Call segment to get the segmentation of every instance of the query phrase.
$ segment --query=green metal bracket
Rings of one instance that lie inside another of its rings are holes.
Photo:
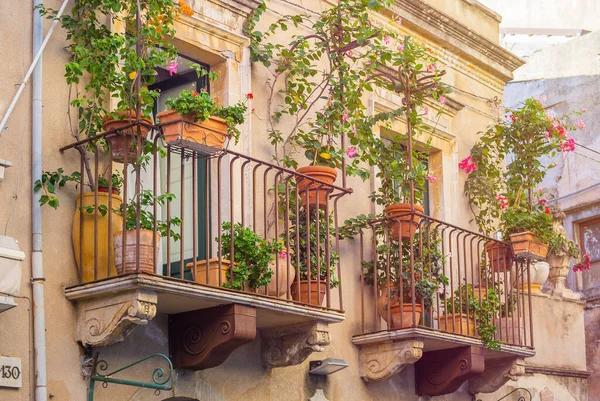
[[[165,354],[153,354],[117,370],[104,374],[99,373],[99,371],[104,372],[108,370],[108,363],[103,360],[98,360],[98,353],[95,353],[93,361],[93,368],[88,389],[88,401],[94,401],[94,389],[96,382],[101,382],[104,389],[110,383],[145,388],[154,389],[158,396],[161,390],[168,391],[172,389],[173,373],[173,367],[170,359]],[[117,379],[112,376],[153,358],[161,358],[167,361],[169,370],[165,378],[165,370],[159,367],[155,368],[152,374],[152,382],[141,382],[123,379]]]

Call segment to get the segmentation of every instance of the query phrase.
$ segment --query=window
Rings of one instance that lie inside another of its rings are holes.
[[[187,163],[193,162],[197,163],[197,204],[192,206],[192,177],[191,168],[186,168],[182,183],[181,176],[181,159],[178,154],[172,153],[170,163],[170,192],[176,195],[176,200],[171,203],[171,216],[181,216],[181,198],[184,197],[184,216],[192,216],[193,208],[197,208],[197,240],[196,255],[198,260],[206,258],[209,245],[207,245],[207,231],[210,232],[210,221],[202,211],[207,209],[207,192],[211,182],[207,182],[207,160],[183,161]],[[156,99],[154,107],[154,120],[159,112],[166,110],[165,102],[168,98],[176,97],[182,90],[195,91],[203,88],[210,92],[208,76],[198,77],[196,71],[187,66],[190,61],[202,65],[208,72],[209,66],[181,55],[179,55],[177,73],[172,73],[165,69],[157,68],[157,80],[150,89],[160,90],[160,96]],[[184,227],[184,255],[180,254],[180,243],[170,243],[170,271],[172,276],[191,280],[192,276],[189,270],[181,277],[181,266],[192,261],[193,257],[192,231],[193,226],[187,218]],[[159,164],[160,174],[159,185],[163,194],[167,189],[167,160],[161,159]],[[167,249],[166,238],[162,238],[160,250],[163,274],[167,273]],[[159,211],[158,217],[164,220],[167,212],[166,206]]]
[[[579,243],[583,254],[589,253],[591,260],[591,272],[592,276],[595,280],[593,281],[600,281],[600,217],[596,217],[592,219],[584,221],[579,224],[580,228],[579,233]]]

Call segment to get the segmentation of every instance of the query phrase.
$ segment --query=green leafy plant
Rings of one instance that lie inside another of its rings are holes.
[[[59,168],[55,171],[44,171],[42,174],[42,178],[34,182],[34,191],[38,191],[42,190],[43,194],[40,198],[40,205],[47,205],[55,209],[59,208],[60,202],[56,195],[57,191],[63,188],[68,182],[73,182],[80,186],[81,182],[81,174],[78,172],[74,172],[66,175],[63,168]],[[123,181],[122,175],[118,172],[112,174],[111,180],[112,182],[112,188],[116,190],[120,194]],[[98,176],[98,188],[109,188],[108,179],[103,176]],[[87,185],[91,190],[95,190],[93,184],[89,184]]]
[[[215,116],[224,119],[227,125],[227,135],[231,136],[237,143],[241,134],[237,126],[244,123],[247,110],[246,102],[240,102],[232,106],[217,106],[213,99],[207,91],[202,90],[192,92],[185,90],[181,91],[176,98],[169,98],[165,103],[168,108],[173,110],[182,115],[191,116],[196,122],[201,122]],[[253,95],[250,93],[246,95],[246,101],[253,98]]]
[[[269,267],[270,263],[275,259],[275,255],[282,250],[283,246],[275,240],[268,241],[259,236],[250,227],[245,227],[240,223],[236,223],[233,227],[233,232],[231,222],[223,222],[222,229],[221,241],[219,245],[222,258],[232,260],[231,247],[233,241],[233,279],[231,273],[228,269],[227,274],[228,282],[222,284],[225,287],[240,290],[244,289],[245,283],[252,289],[257,289],[266,286],[270,283],[273,272]]]
[[[155,219],[154,215],[150,210],[155,204],[163,206],[168,202],[172,202],[175,198],[174,194],[167,192],[157,196],[150,190],[143,190],[137,194],[126,204],[121,204],[119,208],[114,210],[114,212],[124,217],[124,226],[125,230],[136,230],[139,221],[140,230],[153,230],[156,222],[156,230],[161,236],[166,237],[167,233],[175,242],[181,238],[181,234],[171,229],[172,226],[177,227],[181,225],[181,219],[175,217],[165,220]],[[137,209],[138,201],[140,206],[139,215],[139,219]],[[93,212],[93,205],[91,207]]]
[[[558,152],[572,152],[576,145],[567,132],[583,126],[579,123],[573,124],[569,122],[572,116],[582,114],[576,111],[560,117],[552,117],[538,99],[526,99],[521,108],[515,110],[507,109],[505,119],[489,128],[472,149],[470,155],[459,163],[459,167],[469,174],[464,188],[480,231],[489,236],[500,230],[506,240],[510,233],[529,230],[533,232],[546,243],[550,240],[552,227],[549,209],[545,205],[546,200],[539,197],[538,187],[554,164],[548,163],[544,158],[556,156]]]
[[[501,302],[496,291],[490,288],[487,289],[487,294],[481,298],[476,297],[472,285],[461,284],[460,288],[456,289],[451,296],[444,296],[444,310],[446,314],[460,314],[465,315],[477,322],[477,331],[483,343],[487,348],[496,350],[500,349],[501,342],[495,339],[495,335],[498,330],[494,321],[498,316],[501,310]]]

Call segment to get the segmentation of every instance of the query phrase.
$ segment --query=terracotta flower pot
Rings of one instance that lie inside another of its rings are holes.
[[[310,298],[311,296],[310,305],[322,306],[327,290],[327,283],[324,281],[320,281],[320,285],[318,285],[317,280],[311,280],[310,285]],[[309,283],[306,279],[299,282],[293,282],[290,289],[291,291],[292,300],[298,301],[308,304]]]
[[[103,117],[103,129],[106,131],[113,130],[121,130],[116,135],[109,136],[109,140],[111,145],[112,158],[114,162],[124,163],[126,155],[128,163],[135,161],[137,159],[136,142],[136,138],[138,134],[138,127],[134,126],[123,130],[120,129],[133,123],[138,118],[134,110],[122,111],[115,112],[120,116],[116,119],[110,114]],[[141,125],[139,127],[139,133],[142,139],[146,138],[149,131],[148,127]],[[148,124],[153,124],[152,120],[145,118],[141,119]]]
[[[307,204],[307,188],[308,190],[308,204],[312,207],[324,207],[327,203],[328,197],[331,192],[332,188],[321,187],[321,183],[310,182],[302,177],[297,177],[297,188],[303,206]],[[324,166],[308,166],[297,169],[297,172],[303,174],[312,178],[320,180],[329,184],[333,184],[337,177],[337,170]],[[317,193],[317,187],[318,189],[318,196]]]
[[[419,224],[421,217],[417,215],[410,215],[411,209],[410,204],[404,203],[398,203],[396,204],[392,204],[386,207],[385,212],[387,217],[392,217],[404,215],[400,217],[397,217],[391,225],[393,238],[399,240],[407,240],[414,236]],[[424,209],[422,206],[414,204],[415,213],[424,213]]]
[[[94,245],[95,220],[94,213],[83,212],[83,236],[80,237],[81,220],[80,206],[94,206],[95,202],[95,196],[94,192],[84,192],[83,202],[80,201],[80,195],[77,194],[76,201],[77,207],[74,214],[72,226],[72,240],[76,263],[81,272],[82,283],[94,281],[95,246]],[[116,276],[114,252],[113,245],[108,243],[109,235],[111,240],[115,234],[123,229],[123,220],[121,216],[116,213],[110,213],[111,232],[108,232],[109,214],[103,216],[98,212],[97,239],[97,246],[98,258],[97,275],[96,279],[100,279]],[[104,206],[108,207],[108,192],[98,192],[98,206]],[[112,196],[112,209],[118,209],[122,202],[122,198],[114,193]],[[80,260],[80,252],[82,246],[83,248],[83,260]]]
[[[385,322],[389,323],[390,329],[395,329],[411,327],[415,326],[419,324],[422,311],[422,306],[419,302],[415,304],[414,312],[414,321],[413,318],[413,307],[412,302],[406,301],[401,305],[399,301],[393,302],[390,309],[391,322],[388,321],[388,305],[387,294],[378,297],[378,311]]]
[[[548,252],[548,245],[543,243],[538,240],[533,233],[529,231],[510,235],[510,239],[512,244],[515,255],[522,257],[526,257],[538,259],[545,259]]]
[[[224,259],[221,260],[221,268],[219,268],[219,258],[212,258],[208,260],[208,270],[207,268],[207,260],[199,260],[195,262],[186,263],[186,268],[190,270],[195,270],[195,282],[202,284],[214,286],[219,286],[219,276],[221,284],[228,282],[227,277],[227,272],[230,268],[231,264],[230,260]],[[207,279],[207,269],[208,271],[208,282]]]
[[[198,143],[207,146],[218,149],[223,149],[228,138],[227,131],[228,126],[223,119],[214,116],[207,120],[199,122],[194,122],[193,116],[188,115],[184,116],[172,110],[167,110],[157,114],[157,116],[163,129],[164,139],[167,144],[180,139]]]
[[[469,318],[464,314],[449,314],[447,315],[443,315],[438,318],[439,326],[440,331],[465,335],[475,337],[475,324],[474,319]]]
[[[125,258],[124,262],[122,253],[123,243],[122,230],[114,235],[115,264],[116,270],[119,275],[135,273],[136,269],[137,247],[138,244],[136,230],[127,230],[125,236]],[[153,240],[154,234],[152,230],[146,230],[140,229],[139,250],[139,265],[141,272],[148,273],[154,273],[160,245],[160,235],[156,232],[156,248],[153,248]]]
[[[513,261],[514,257],[511,247],[497,242],[491,242],[486,243],[485,248],[487,255],[489,261],[490,261],[493,272],[502,272],[509,271]]]
[[[282,258],[281,254],[277,254],[278,264],[274,261],[270,264],[269,268],[273,273],[271,277],[271,280],[267,287],[267,294],[270,296],[279,297],[287,295],[288,290],[294,282],[295,274],[295,268],[290,264],[288,273],[287,259],[289,256],[286,249],[284,249],[286,256]]]
[[[473,286],[473,294],[475,299],[480,300],[478,299],[486,300],[488,297],[488,287],[482,286]]]

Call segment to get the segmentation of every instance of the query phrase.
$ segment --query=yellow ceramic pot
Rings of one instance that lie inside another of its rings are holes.
[[[74,214],[72,229],[72,239],[76,262],[82,278],[82,283],[85,283],[109,277],[117,276],[114,262],[113,239],[114,234],[122,230],[123,223],[122,217],[114,212],[110,214],[111,222],[110,234],[108,230],[109,215],[102,216],[99,212],[97,218],[97,258],[98,262],[97,269],[97,277],[94,277],[94,272],[95,256],[94,249],[95,213],[83,212],[83,236],[80,237],[80,207],[81,205],[79,193],[77,196],[77,207]],[[95,203],[94,192],[85,192],[83,195],[83,206],[94,206]],[[109,194],[105,192],[98,192],[98,205],[104,205],[108,207]],[[116,194],[112,193],[112,209],[118,209],[122,202],[122,198]],[[83,249],[83,261],[80,260],[80,250]]]

